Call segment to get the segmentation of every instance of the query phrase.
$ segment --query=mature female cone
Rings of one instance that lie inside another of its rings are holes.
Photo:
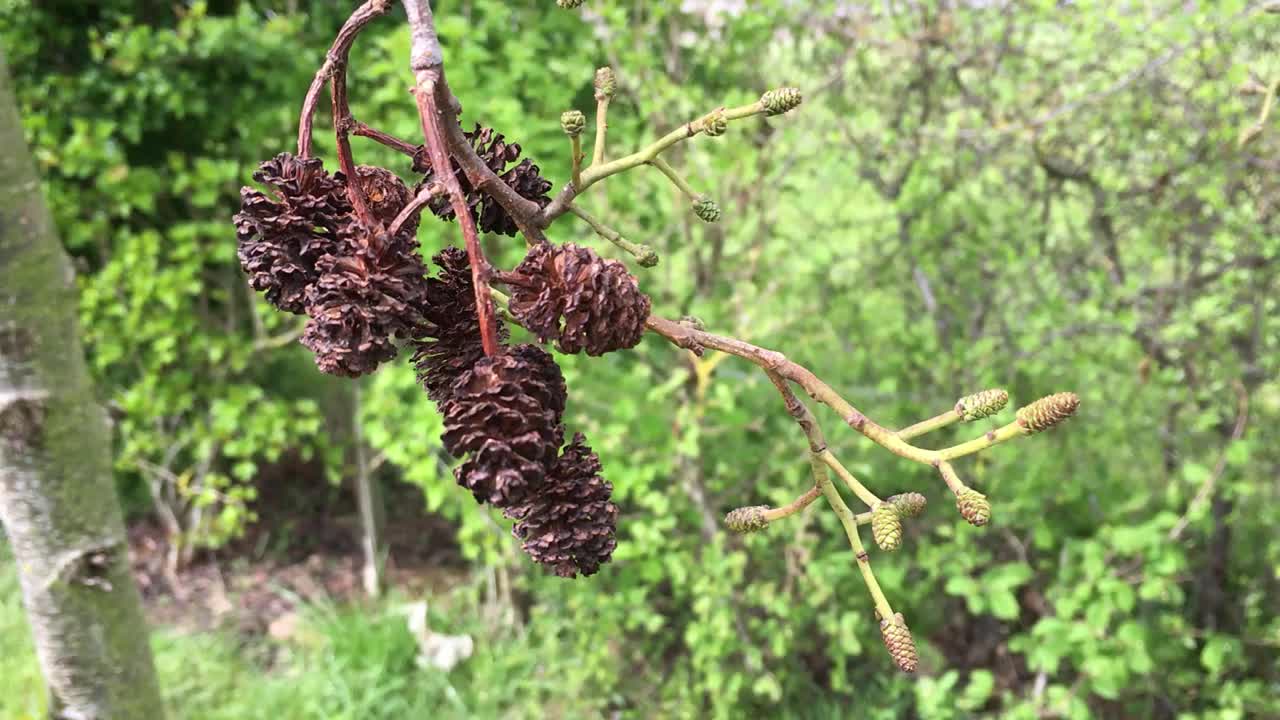
[[[875,507],[872,512],[871,522],[874,539],[878,546],[884,551],[892,551],[900,548],[902,537],[902,525],[898,508],[890,502],[882,502]]]
[[[898,511],[900,516],[904,518],[910,518],[915,517],[921,514],[927,505],[927,500],[923,494],[916,492],[908,492],[910,493],[896,494],[889,497],[886,502],[894,506]]]
[[[526,158],[508,171],[506,166],[520,158],[521,145],[506,142],[503,135],[477,124],[473,131],[465,133],[473,148],[489,169],[522,197],[544,207],[552,201],[548,194],[552,186],[551,182],[542,177],[538,166]],[[480,231],[514,236],[518,231],[518,226],[496,200],[472,186],[467,176],[455,160],[452,169],[465,196],[466,203]],[[436,180],[436,175],[424,149],[420,147],[414,156],[413,171],[426,173],[418,189]],[[444,220],[453,220],[456,216],[448,197],[442,195],[428,204],[435,215]]]
[[[426,290],[425,267],[417,250],[417,243],[404,233],[392,238],[381,225],[371,227],[353,220],[342,232],[344,250],[339,254],[327,254],[317,262],[318,280],[306,289],[306,310],[310,317],[300,342],[314,352],[316,365],[325,373],[353,377],[369,373],[397,354],[394,338],[406,338],[416,334],[422,321],[419,313]]]
[[[470,453],[469,458],[454,472],[459,484],[470,489],[478,502],[488,502],[500,507],[509,507],[527,501],[544,483],[546,472],[556,460],[556,453],[563,439],[560,417],[565,401],[565,384],[552,357],[536,346],[517,347],[505,354],[483,357],[459,376],[440,406],[446,427],[442,437],[445,448],[457,458]]]
[[[420,334],[413,340],[414,352],[412,359],[419,379],[430,399],[438,404],[446,399],[456,379],[484,356],[475,304],[471,270],[467,253],[459,248],[449,247],[434,256],[431,261],[441,269],[435,277],[427,279],[421,312],[424,321],[420,327]],[[507,328],[498,322],[499,340],[506,340]]]
[[[394,173],[382,167],[360,165],[356,169],[359,187],[373,216],[385,226],[389,227],[400,212],[412,199],[413,195],[403,181]],[[417,217],[405,222],[401,230],[411,236],[415,234],[418,224]]]
[[[895,613],[893,617],[880,620],[880,628],[885,645],[898,668],[904,672],[911,673],[918,668],[918,657],[913,639],[901,613]]]
[[[507,508],[503,513],[517,521],[512,533],[523,540],[522,547],[534,561],[549,566],[561,577],[589,576],[597,572],[601,564],[609,561],[616,546],[615,537],[618,509],[610,500],[612,486],[600,477],[601,464],[598,457],[586,443],[583,435],[579,432],[565,448],[551,469],[544,485],[524,503]]]
[[[571,244],[559,246],[544,243],[532,247],[522,262],[505,279],[512,288],[510,311],[521,324],[545,342],[554,338],[560,351],[573,354],[585,350],[588,355],[597,356],[613,350],[634,347],[642,338],[651,307],[650,299],[639,291],[637,282],[622,263],[601,258],[590,249]]]
[[[958,401],[954,411],[962,416],[963,421],[970,422],[990,416],[999,412],[1007,404],[1009,397],[1007,392],[1002,389],[990,389],[969,395]]]
[[[341,229],[349,222],[350,208],[342,180],[328,174],[318,158],[299,158],[287,153],[262,163],[253,176],[256,181],[273,187],[272,197],[247,186],[241,189],[241,210],[234,217],[238,241],[238,257],[253,289],[265,292],[266,299],[281,310],[297,314],[305,312],[306,288],[319,278],[315,263],[323,256],[336,250]]]
[[[769,506],[749,506],[735,509],[726,514],[724,521],[726,527],[730,530],[737,533],[752,533],[767,527],[769,521],[764,512],[770,510]]]
[[[957,496],[956,504],[961,515],[971,524],[975,526],[984,526],[989,522],[991,509],[990,504],[985,495],[971,488],[965,487]]]
[[[1061,392],[1042,398],[1018,410],[1016,414],[1017,421],[1027,434],[1040,432],[1060,423],[1074,414],[1079,406],[1079,398],[1075,393],[1067,392]]]

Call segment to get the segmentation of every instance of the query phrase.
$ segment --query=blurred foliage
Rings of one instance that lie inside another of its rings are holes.
[[[817,373],[879,422],[903,425],[943,410],[966,392],[1003,385],[1019,404],[1060,389],[1080,392],[1082,415],[1062,429],[961,462],[960,476],[992,497],[995,520],[980,531],[961,522],[933,474],[866,443],[817,407],[834,450],[876,492],[924,491],[933,501],[896,555],[872,554],[879,580],[923,647],[919,678],[893,672],[836,518],[816,508],[749,538],[724,534],[718,520],[735,505],[787,502],[807,485],[804,440],[763,375],[738,359],[693,358],[656,340],[604,358],[561,358],[571,391],[568,426],[586,431],[602,458],[622,511],[618,553],[598,576],[572,582],[544,576],[523,560],[503,521],[455,487],[437,441],[440,422],[403,362],[368,381],[360,418],[386,472],[423,487],[426,510],[453,518],[469,559],[509,571],[532,603],[525,636],[464,671],[509,695],[473,707],[474,716],[620,713],[629,717],[823,716],[1236,718],[1280,715],[1280,509],[1280,337],[1278,135],[1269,128],[1242,150],[1235,139],[1257,116],[1260,98],[1236,92],[1249,78],[1276,79],[1280,18],[1228,3],[864,3],[589,2],[583,9],[477,0],[435,4],[452,86],[464,105],[463,120],[497,127],[561,182],[568,174],[568,151],[556,119],[568,107],[590,112],[592,68],[612,63],[620,89],[609,116],[611,153],[635,146],[713,107],[749,102],[774,85],[802,86],[807,103],[785,118],[755,119],[674,150],[670,160],[725,209],[721,224],[703,225],[660,174],[641,168],[589,192],[580,204],[663,257],[659,267],[636,272],[663,315],[698,315],[710,328],[782,350]],[[231,214],[256,162],[292,147],[299,99],[343,14],[326,2],[0,2],[0,26],[50,200],[68,247],[81,263],[87,344],[106,397],[120,409],[119,468],[154,487],[197,476],[220,512],[200,537],[217,543],[251,514],[254,474],[286,451],[323,457],[334,475],[346,437],[329,429],[339,385],[313,371],[288,321],[249,297],[235,263]],[[356,117],[407,139],[416,135],[403,26],[381,19],[355,45],[350,88]],[[402,710],[436,708],[411,685],[391,687],[379,702]],[[425,219],[419,235],[426,253],[457,240],[456,227]],[[567,215],[550,234],[617,253]],[[379,619],[348,613],[352,643],[379,643]],[[356,158],[407,173],[406,161],[357,139]],[[330,683],[360,687],[361,669],[335,664]],[[491,237],[492,256],[511,266],[520,244]],[[967,425],[925,439],[942,445],[983,430]],[[332,139],[318,120],[318,148],[331,157]]]

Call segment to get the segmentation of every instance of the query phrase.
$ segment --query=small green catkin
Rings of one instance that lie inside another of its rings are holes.
[[[1048,429],[1064,421],[1073,415],[1079,407],[1080,400],[1076,394],[1071,392],[1061,392],[1040,399],[1019,409],[1016,414],[1018,423],[1027,434],[1037,433]]]
[[[769,521],[764,513],[769,510],[769,506],[750,506],[733,509],[725,516],[724,523],[727,528],[734,532],[742,534],[759,531],[768,525]]]
[[[954,411],[961,415],[964,422],[972,422],[996,414],[1005,407],[1009,399],[1008,393],[1002,389],[989,389],[966,396],[957,402]]]

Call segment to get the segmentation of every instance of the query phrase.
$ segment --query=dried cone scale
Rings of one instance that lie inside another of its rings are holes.
[[[535,346],[526,346],[506,353],[482,358],[457,378],[440,407],[446,425],[442,440],[446,449],[456,457],[469,456],[454,472],[459,484],[471,490],[477,501],[505,508],[524,502],[539,490],[557,456],[563,437],[560,415],[565,405],[565,386],[558,367],[548,354]]]
[[[583,351],[594,357],[615,350],[633,347],[642,339],[650,309],[650,299],[639,290],[636,280],[621,262],[601,258],[591,250],[570,243],[562,246],[547,244],[535,245],[507,279],[512,288],[510,310],[515,318],[544,342],[555,340],[560,351],[571,354]]]
[[[253,289],[264,293],[267,300],[283,311],[301,315],[305,311],[306,289],[318,279],[317,262],[323,256],[336,251],[340,233],[349,220],[350,207],[342,180],[327,173],[318,158],[299,158],[287,153],[282,153],[262,163],[253,176],[254,180],[271,188],[270,195],[248,186],[241,189],[241,208],[234,218],[238,241],[238,257]]]

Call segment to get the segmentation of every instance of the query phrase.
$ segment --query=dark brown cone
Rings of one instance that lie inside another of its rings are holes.
[[[318,279],[317,260],[337,249],[341,230],[349,221],[350,208],[341,179],[327,174],[318,158],[298,158],[288,153],[282,153],[260,165],[253,177],[257,181],[272,188],[271,196],[247,186],[241,189],[241,210],[234,217],[238,241],[238,256],[252,288],[265,293],[266,299],[281,310],[297,314],[305,312],[306,288]]]
[[[429,398],[438,404],[445,399],[457,378],[484,356],[474,298],[471,271],[466,251],[449,246],[431,259],[440,269],[436,276],[428,279],[421,313],[424,319],[419,336],[414,339],[413,361],[419,381],[427,392]],[[505,326],[498,322],[499,339],[504,341],[508,334]]]
[[[356,168],[360,188],[373,217],[389,228],[400,212],[412,199],[413,195],[407,186],[395,173],[382,167],[361,165]],[[412,237],[416,232],[418,224],[417,217],[405,222],[401,230]],[[337,177],[343,177],[338,172]]]
[[[506,143],[504,136],[490,128],[484,128],[477,124],[473,131],[465,133],[479,156],[494,173],[522,197],[544,207],[552,201],[548,194],[552,186],[551,182],[541,176],[538,166],[526,159],[507,171],[507,166],[519,159],[521,148],[517,143]],[[474,188],[456,161],[452,161],[453,170],[466,199],[467,205],[480,231],[514,236],[518,231],[516,223],[497,202],[486,194]],[[413,171],[425,173],[419,189],[437,178],[424,149],[420,147],[414,158]],[[429,205],[435,215],[444,220],[453,220],[456,216],[448,197],[440,196]]]
[[[321,277],[306,291],[306,309],[310,317],[301,342],[313,351],[318,368],[329,374],[354,377],[371,372],[380,364],[395,357],[397,350],[394,339],[403,339],[417,334],[422,323],[419,309],[424,305],[426,269],[417,250],[417,243],[404,233],[392,238],[380,226],[371,228],[354,221],[343,232],[343,253],[323,256],[316,264]]]
[[[642,338],[651,307],[650,299],[638,289],[636,280],[621,262],[601,258],[590,249],[571,244],[560,246],[541,244],[533,247],[511,275],[510,283],[512,290],[510,310],[519,322],[545,342],[554,338],[561,352],[575,353],[585,350],[588,355],[597,356],[613,350],[634,347]]]
[[[560,414],[565,405],[565,386],[557,366],[549,354],[534,346],[516,347],[506,354],[482,358],[458,377],[439,406],[446,422],[442,438],[445,448],[456,457],[471,455],[455,472],[459,484],[470,489],[477,500],[506,508],[525,501],[541,487],[563,439]]]
[[[577,433],[554,464],[543,487],[526,502],[509,508],[504,512],[508,517],[517,520],[512,533],[523,541],[522,546],[534,561],[551,567],[558,576],[569,578],[596,574],[601,564],[609,561],[616,544],[617,506],[610,501],[612,486],[600,477],[601,465],[598,457],[586,443],[583,434]]]

